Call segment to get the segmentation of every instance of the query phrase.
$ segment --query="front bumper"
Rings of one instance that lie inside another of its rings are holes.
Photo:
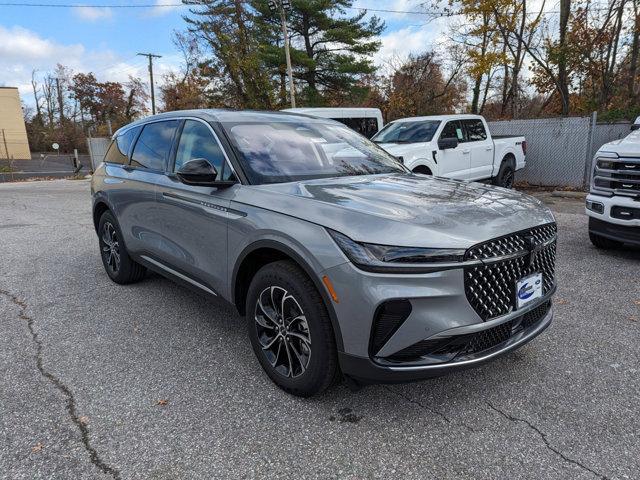
[[[463,357],[446,363],[425,365],[410,365],[400,366],[382,365],[373,361],[369,358],[365,358],[340,352],[339,359],[343,373],[361,383],[400,383],[427,379],[475,367],[500,357],[524,345],[536,337],[550,325],[553,317],[553,311],[551,307],[546,315],[535,324],[512,335],[509,339],[493,348],[486,350],[474,355],[467,355]],[[513,319],[514,315],[510,315],[482,325],[454,329],[445,333],[463,335],[480,331],[478,327],[492,328],[497,322],[502,323],[510,321],[509,318]],[[519,311],[517,315],[523,315]]]
[[[615,209],[624,209],[628,211],[635,211],[640,210],[640,201],[631,197],[621,196],[606,197],[598,195],[590,194],[585,201],[601,205],[602,214],[588,208],[585,211],[590,218],[589,225],[589,231],[593,234],[601,236],[609,239],[634,245],[640,245],[640,219],[634,218],[630,219],[620,218],[616,218]]]

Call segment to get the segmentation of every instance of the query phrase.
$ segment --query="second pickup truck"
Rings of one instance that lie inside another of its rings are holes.
[[[398,158],[413,172],[463,180],[490,180],[496,185],[508,188],[513,186],[516,171],[525,167],[526,144],[525,136],[492,136],[484,118],[477,115],[444,115],[406,118],[394,121],[388,124],[371,139],[387,151]]]

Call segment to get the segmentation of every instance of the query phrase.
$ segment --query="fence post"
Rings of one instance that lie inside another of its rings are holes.
[[[592,168],[592,154],[594,134],[597,122],[597,111],[593,111],[590,118],[588,133],[587,138],[587,142],[584,177],[583,186],[586,189],[590,184]]]

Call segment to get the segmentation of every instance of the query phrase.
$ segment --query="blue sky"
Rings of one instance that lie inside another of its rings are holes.
[[[181,15],[187,12],[185,7],[129,8],[61,8],[0,6],[0,86],[19,86],[25,104],[32,103],[30,80],[33,69],[43,72],[53,69],[58,62],[67,65],[75,71],[94,71],[100,80],[125,81],[131,75],[147,79],[146,58],[136,56],[136,52],[153,52],[164,56],[156,62],[157,80],[161,81],[162,74],[178,67],[180,58],[171,40],[173,31],[186,28]],[[440,21],[426,24],[424,16],[389,13],[376,13],[386,21],[387,28],[381,37],[384,46],[374,60],[382,65],[391,57],[424,50],[438,42],[444,26]],[[356,0],[354,6],[408,11],[417,9],[417,1],[403,0]],[[115,0],[77,1],[84,5],[121,4],[176,4],[180,0]],[[36,3],[69,3],[69,0],[43,0]]]

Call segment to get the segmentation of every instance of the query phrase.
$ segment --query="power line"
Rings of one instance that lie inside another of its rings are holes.
[[[186,7],[190,7],[207,6],[205,5],[176,3],[152,4],[84,4],[67,4],[33,3],[0,2],[0,7],[33,7],[56,8],[101,8],[124,9],[148,9]],[[404,10],[358,7],[342,7],[344,8],[354,10],[378,13],[384,13],[431,16],[446,17],[460,16],[465,15],[465,12],[444,10],[445,11],[426,11]],[[559,14],[559,10],[542,11],[542,15]],[[591,11],[608,11],[608,7],[590,8]],[[530,15],[537,15],[539,12],[529,12]]]

